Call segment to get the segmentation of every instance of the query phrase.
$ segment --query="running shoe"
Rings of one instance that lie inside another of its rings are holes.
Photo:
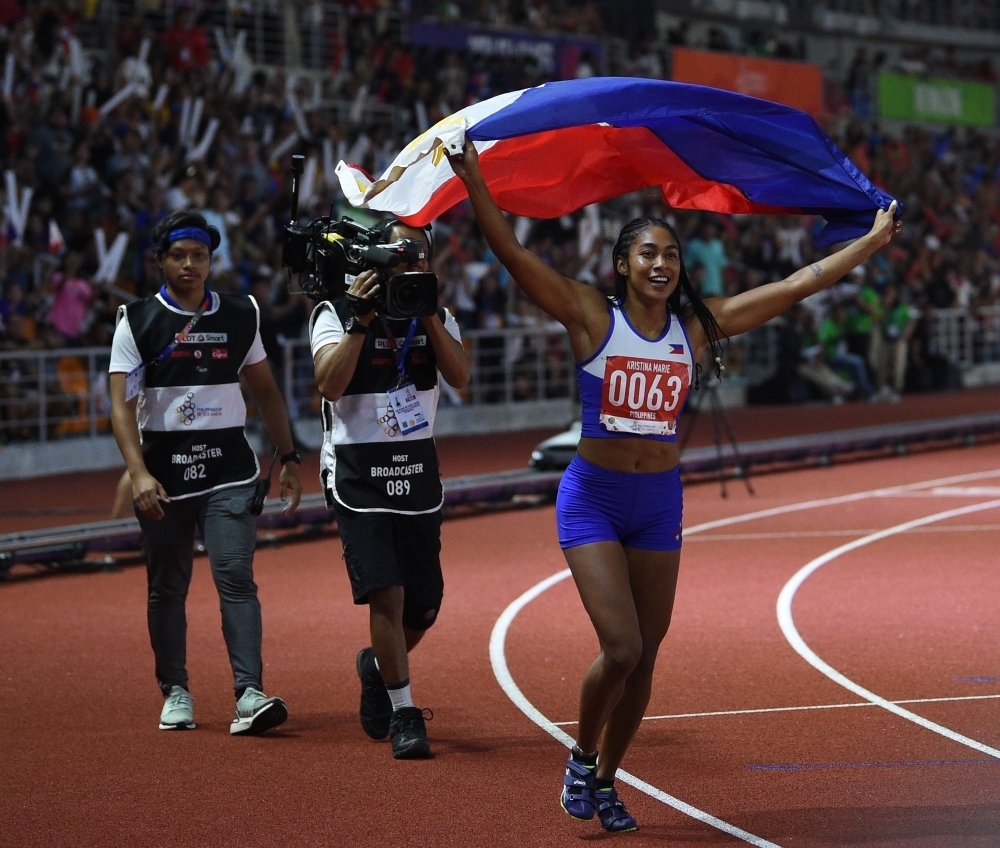
[[[386,739],[390,731],[390,723],[393,713],[392,703],[382,677],[375,663],[375,655],[372,647],[365,647],[357,655],[356,666],[361,685],[361,693],[359,715],[362,728],[369,737],[376,740]]]
[[[586,756],[574,747],[567,760],[560,803],[564,811],[574,819],[588,821],[593,819],[596,809],[596,803],[594,799],[595,783],[596,755]]]
[[[275,697],[268,697],[254,687],[248,687],[238,701],[230,730],[232,735],[255,735],[282,724],[287,719],[287,709],[283,700]]]
[[[193,704],[191,695],[187,690],[178,685],[174,685],[165,699],[159,722],[159,730],[175,730],[192,729],[196,727],[193,716]]]
[[[594,794],[594,799],[597,805],[597,814],[605,831],[616,833],[629,832],[637,830],[638,826],[636,821],[626,809],[622,801],[618,798],[616,790],[613,786],[602,786],[595,789]]]
[[[426,735],[425,718],[429,720],[434,717],[432,710],[413,707],[405,707],[393,712],[390,722],[390,733],[393,757],[397,759],[427,759],[433,757]]]

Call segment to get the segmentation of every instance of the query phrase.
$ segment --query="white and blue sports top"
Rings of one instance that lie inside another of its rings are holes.
[[[668,310],[665,331],[655,340],[646,339],[631,325],[625,312],[618,304],[610,304],[610,328],[602,345],[592,357],[576,364],[582,405],[582,436],[594,438],[646,437],[663,441],[676,441],[677,421],[686,399],[693,376],[693,356],[690,340],[680,318]]]

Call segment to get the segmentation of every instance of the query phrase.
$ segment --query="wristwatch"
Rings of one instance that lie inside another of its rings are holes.
[[[368,332],[368,327],[360,322],[356,316],[350,316],[344,325],[344,334],[356,334],[363,335]]]
[[[280,463],[284,465],[289,462],[294,462],[301,465],[302,461],[302,457],[300,452],[294,450],[280,457]]]

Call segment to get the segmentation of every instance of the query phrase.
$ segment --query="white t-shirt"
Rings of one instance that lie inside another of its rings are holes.
[[[327,345],[339,343],[344,334],[343,327],[335,309],[323,309],[316,318],[310,336],[311,351],[314,358],[320,349]],[[445,307],[445,316],[444,326],[448,333],[457,341],[461,341],[460,327],[454,317]]]

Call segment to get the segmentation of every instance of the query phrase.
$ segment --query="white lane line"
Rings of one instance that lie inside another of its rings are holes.
[[[721,533],[696,536],[692,541],[701,543],[716,541],[743,541],[835,537],[859,537],[878,532],[879,528],[862,529],[822,530],[726,534]],[[972,525],[950,525],[942,527],[931,526],[912,529],[911,534],[928,533],[982,532],[987,531],[994,532],[1000,529],[1000,524],[976,524]],[[687,531],[688,536],[694,531]]]
[[[553,575],[530,589],[510,604],[497,621],[491,634],[489,651],[493,672],[500,685],[514,704],[537,725],[570,749],[575,740],[558,727],[540,712],[523,694],[511,676],[505,657],[505,643],[506,635],[512,622],[521,609],[549,588],[570,576],[570,570],[566,569]],[[620,768],[615,777],[688,816],[759,848],[781,848],[775,844],[707,813],[657,788]]]
[[[642,721],[650,721],[746,715],[852,708],[877,706],[869,701],[788,707],[761,708],[664,715],[644,716]],[[938,703],[1000,699],[1000,694],[984,695],[962,696],[896,700],[891,703],[897,704],[917,704]],[[577,725],[577,720],[552,722],[559,727]]]
[[[881,697],[851,680],[821,659],[806,643],[796,629],[791,610],[792,602],[797,591],[805,580],[822,566],[844,554],[871,543],[925,525],[977,512],[1000,507],[1000,500],[994,500],[937,513],[897,525],[845,544],[813,560],[799,570],[783,588],[777,601],[777,614],[780,627],[787,640],[796,652],[811,665],[830,679],[862,698],[924,728],[958,743],[1000,759],[1000,751],[928,720]]]
[[[1000,497],[1000,487],[936,487],[930,491],[933,494],[939,496],[972,497],[989,497],[993,498]]]
[[[509,605],[497,621],[491,634],[490,649],[491,663],[496,679],[511,701],[533,722],[567,747],[572,747],[574,740],[542,714],[523,694],[511,676],[505,659],[505,642],[508,629],[521,609],[545,591],[570,576],[570,571],[566,569],[549,577],[527,591]],[[684,535],[689,536],[717,528],[799,511],[851,502],[929,487],[1000,477],[1000,469],[993,469],[840,496],[790,504],[710,521],[687,529]],[[619,768],[616,776],[634,787],[689,816],[762,848],[779,848],[775,844],[740,829],[665,793]]]
[[[785,505],[710,521],[685,530],[685,536],[721,527],[789,513],[859,501],[871,498],[892,497],[902,493],[951,484],[1000,477],[1000,468],[986,471],[969,473],[915,483],[863,491],[847,495],[818,499]]]

